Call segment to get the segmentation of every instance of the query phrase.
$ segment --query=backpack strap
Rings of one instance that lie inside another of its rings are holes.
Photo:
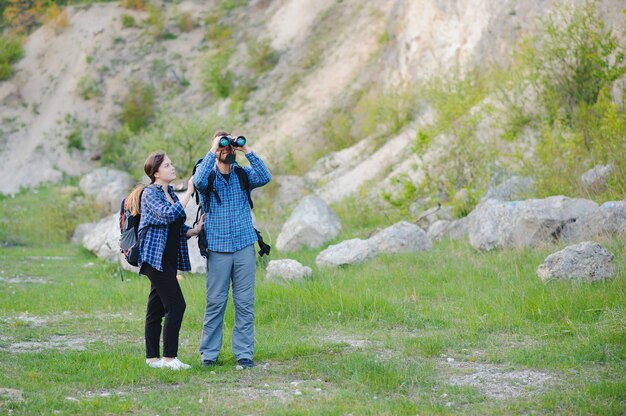
[[[216,174],[215,170],[212,170],[208,177],[206,193],[207,208],[208,208],[210,201],[210,192],[214,193],[216,200],[218,204],[221,204],[221,199],[215,187]]]
[[[238,178],[241,187],[246,193],[251,210],[253,207],[253,202],[251,197],[251,193],[250,189],[249,180],[247,173],[242,167],[238,165],[234,165],[234,170]]]
[[[270,254],[271,246],[265,243],[261,234],[260,231],[255,228],[256,229],[254,229],[257,235],[257,242],[259,246],[260,250],[258,252],[261,258],[264,255],[268,255]]]
[[[214,170],[212,170],[208,178],[207,183],[207,187],[205,191],[205,197],[208,213],[210,202],[210,194],[214,193],[216,199],[218,204],[221,204],[221,199],[214,185],[216,177],[216,174]],[[192,227],[195,227],[199,221],[200,216],[203,211],[199,198],[199,195],[197,191],[195,191],[196,198],[196,202],[198,206],[195,220]],[[194,174],[196,169],[196,168],[202,160],[201,158],[196,164],[194,168]]]

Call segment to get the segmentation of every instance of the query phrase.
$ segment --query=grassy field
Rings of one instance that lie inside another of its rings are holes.
[[[478,253],[462,242],[440,242],[429,252],[384,256],[352,267],[324,270],[313,267],[317,251],[302,251],[290,256],[314,268],[313,278],[300,282],[268,282],[261,264],[257,277],[255,369],[237,371],[230,346],[233,312],[230,300],[225,320],[225,338],[219,366],[210,370],[199,365],[198,349],[204,306],[204,276],[186,274],[182,286],[188,305],[182,328],[179,357],[192,365],[192,370],[177,372],[148,368],[144,362],[143,321],[149,285],[147,279],[127,273],[123,282],[116,267],[100,260],[82,248],[50,237],[54,244],[38,242],[34,228],[21,223],[35,200],[48,204],[61,194],[54,187],[43,189],[37,196],[25,195],[0,200],[0,213],[5,221],[0,234],[9,244],[0,250],[0,413],[16,415],[51,414],[186,414],[322,415],[347,414],[577,414],[618,415],[626,413],[626,240],[603,242],[615,255],[619,274],[613,281],[593,284],[541,283],[534,273],[539,263],[559,247]],[[7,239],[14,229],[22,230],[23,239]],[[52,211],[43,222],[56,220]]]

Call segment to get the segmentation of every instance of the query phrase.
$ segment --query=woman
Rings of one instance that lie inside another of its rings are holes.
[[[152,183],[146,187],[140,185],[128,198],[131,211],[136,210],[140,200],[141,214],[139,234],[145,233],[145,237],[140,241],[139,260],[140,273],[145,275],[151,280],[151,289],[148,299],[145,326],[146,362],[151,368],[189,369],[189,365],[182,362],[177,358],[179,333],[186,304],[177,277],[177,270],[187,271],[191,269],[187,246],[186,238],[197,235],[201,232],[204,221],[199,221],[198,226],[191,228],[184,224],[186,217],[184,208],[189,201],[194,190],[193,180],[189,179],[187,193],[179,200],[170,184],[176,177],[176,171],[166,153],[158,152],[149,156],[144,163],[144,170]],[[163,359],[159,353],[159,344],[163,317],[165,318],[163,326]]]

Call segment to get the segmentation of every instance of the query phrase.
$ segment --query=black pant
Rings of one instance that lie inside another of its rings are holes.
[[[146,358],[159,358],[159,346],[162,318],[165,317],[163,328],[163,357],[176,357],[178,353],[179,334],[186,305],[180,286],[176,278],[176,268],[168,267],[167,263],[163,262],[163,272],[158,271],[145,262],[142,266],[141,273],[147,275],[151,282],[151,288],[147,305],[145,327]]]

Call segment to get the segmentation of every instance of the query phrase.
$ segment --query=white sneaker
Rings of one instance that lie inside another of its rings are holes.
[[[148,359],[146,359],[146,363],[147,363],[149,367],[154,368],[162,368],[164,360],[162,359],[160,359],[156,361],[152,361]]]
[[[174,370],[187,369],[191,368],[191,366],[182,362],[176,357],[174,359],[167,361],[169,360],[162,359],[163,364],[162,365],[163,368],[168,368]]]

